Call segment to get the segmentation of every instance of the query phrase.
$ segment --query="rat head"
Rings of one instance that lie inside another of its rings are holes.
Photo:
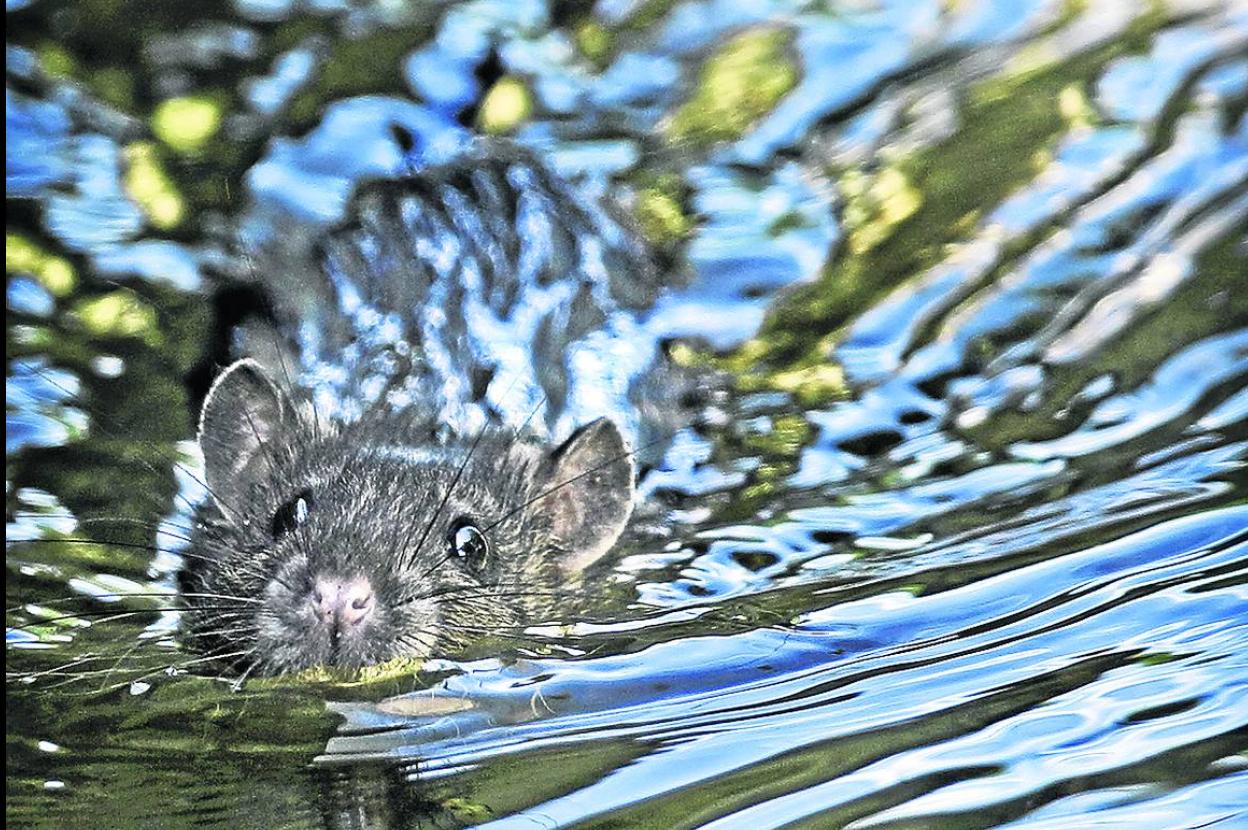
[[[500,429],[464,441],[436,442],[424,419],[384,414],[332,428],[309,419],[254,361],[240,361],[221,374],[204,403],[199,437],[211,499],[199,512],[179,584],[187,607],[185,631],[188,643],[202,653],[224,655],[255,672],[278,673],[319,665],[359,667],[403,656],[419,658],[452,650],[484,635],[514,635],[527,616],[549,607],[553,590],[609,550],[622,531],[632,510],[633,464],[618,429],[608,420],[592,421],[551,451]]]

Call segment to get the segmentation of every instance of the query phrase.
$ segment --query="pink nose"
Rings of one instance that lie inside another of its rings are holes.
[[[324,578],[316,580],[311,597],[311,603],[319,618],[341,631],[346,631],[361,624],[370,616],[375,605],[373,590],[369,581],[361,576],[348,580]]]

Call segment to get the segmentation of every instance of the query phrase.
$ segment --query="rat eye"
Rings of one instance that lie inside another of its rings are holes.
[[[481,567],[489,553],[489,544],[484,532],[469,519],[462,517],[451,524],[447,539],[451,554],[464,561],[473,567]]]
[[[272,535],[276,539],[280,538],[306,522],[308,516],[313,503],[311,490],[305,489],[278,508],[272,519],[271,526]]]

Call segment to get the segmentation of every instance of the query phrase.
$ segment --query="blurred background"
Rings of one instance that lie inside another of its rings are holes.
[[[6,521],[8,818],[25,827],[1087,827],[1233,827],[1248,822],[1248,168],[1248,10],[1235,1],[969,0],[463,2],[10,0],[6,7]],[[194,424],[200,398],[236,343],[239,323],[266,306],[249,254],[334,226],[358,183],[454,159],[475,135],[519,142],[641,234],[661,271],[655,295],[611,319],[678,364],[726,378],[716,415],[685,426],[647,487],[656,528],[624,549],[595,607],[533,629],[531,645],[355,683],[259,680],[237,691],[177,647],[170,592],[196,487]],[[443,710],[402,695],[421,685],[466,705]]]

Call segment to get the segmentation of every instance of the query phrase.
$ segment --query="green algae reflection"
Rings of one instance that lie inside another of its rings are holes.
[[[689,144],[704,148],[719,141],[737,138],[754,122],[769,111],[798,82],[798,70],[788,51],[793,36],[787,29],[766,28],[744,32],[729,41],[703,65],[692,97],[673,114],[664,128],[668,141],[674,145]]]

